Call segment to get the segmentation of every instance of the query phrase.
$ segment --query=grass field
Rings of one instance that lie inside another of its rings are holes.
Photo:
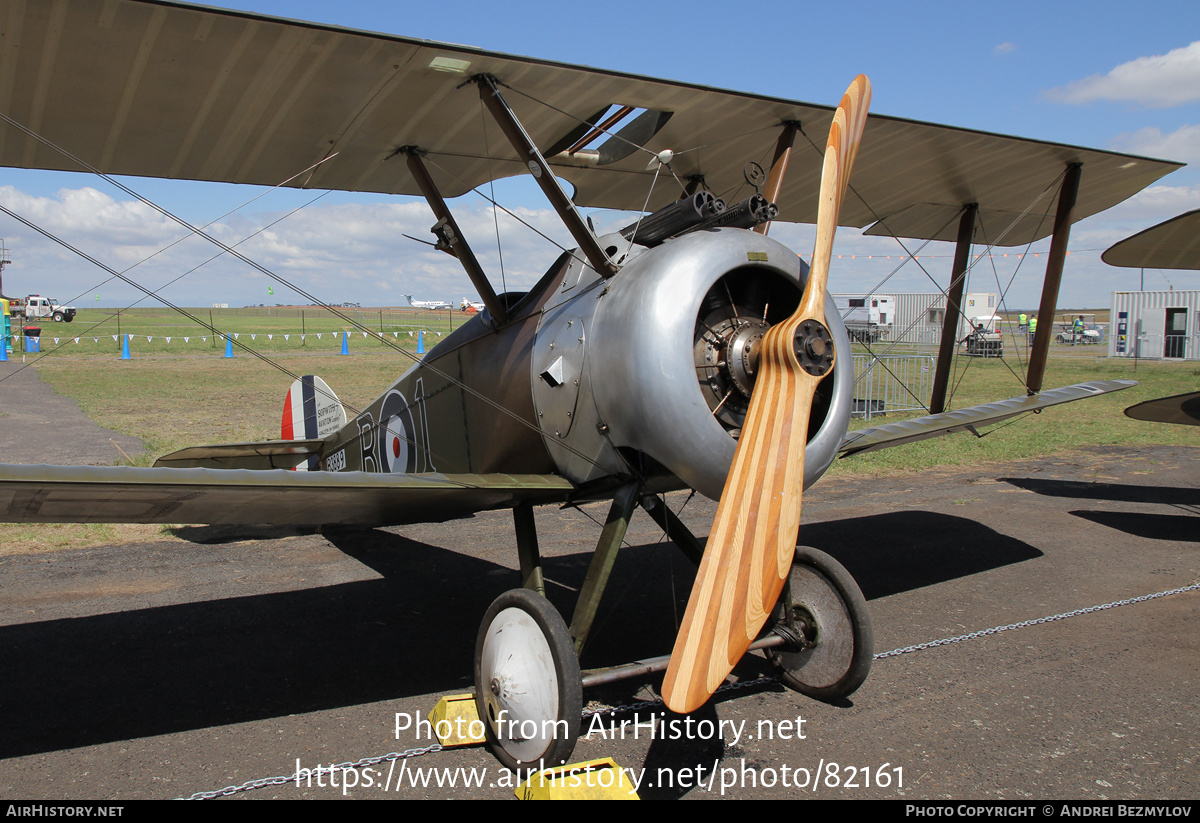
[[[197,319],[193,320],[165,308],[116,311],[108,309],[81,309],[73,323],[31,322],[41,328],[41,351],[53,355],[107,357],[121,350],[120,336],[131,335],[131,356],[204,354],[211,351],[225,352],[224,334],[235,337],[235,356],[253,351],[272,354],[314,352],[340,353],[343,332],[350,332],[350,350],[385,350],[380,334],[393,344],[415,351],[418,331],[424,334],[426,347],[465,322],[470,316],[459,312],[406,309],[340,309],[342,317],[320,308],[187,309]]]
[[[75,400],[94,422],[144,440],[150,453],[140,464],[184,446],[277,438],[283,399],[292,378],[258,359],[240,352],[233,360],[222,357],[223,349],[173,350],[121,360],[112,348],[103,353],[76,354],[73,346],[40,360],[38,373],[60,393]],[[1191,363],[1133,362],[1099,357],[1098,350],[1054,352],[1047,367],[1046,388],[1099,379],[1132,378],[1141,383],[1134,389],[1063,406],[996,426],[983,439],[961,434],[837,461],[829,473],[886,476],[918,471],[980,465],[1102,445],[1200,445],[1200,429],[1136,422],[1122,415],[1123,408],[1143,400],[1197,390],[1200,368]],[[321,374],[348,407],[362,408],[412,364],[410,357],[358,336],[352,339],[350,356],[337,356],[338,346],[266,350],[279,365],[296,374]],[[3,544],[45,548],[82,546],[153,536],[158,527],[0,527]],[[956,368],[952,408],[1023,395],[1020,382],[1002,361],[963,359]],[[299,318],[232,317],[220,328],[264,329],[270,321],[297,323]],[[136,320],[160,334],[162,318],[151,316]],[[857,421],[852,428],[900,419],[892,415],[865,423]],[[405,350],[414,351],[416,340],[403,335]],[[413,318],[432,313],[411,311]]]

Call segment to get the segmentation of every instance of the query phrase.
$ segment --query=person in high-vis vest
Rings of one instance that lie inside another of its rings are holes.
[[[1027,332],[1028,330],[1029,316],[1025,313],[1019,313],[1019,327],[1022,332]]]
[[[1033,343],[1033,339],[1036,334],[1037,321],[1037,317],[1030,317],[1028,321],[1028,333],[1029,343]]]

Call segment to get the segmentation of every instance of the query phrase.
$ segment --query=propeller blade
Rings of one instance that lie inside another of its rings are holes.
[[[790,572],[799,528],[804,475],[804,455],[812,403],[817,385],[834,363],[833,344],[824,326],[824,304],[829,265],[840,208],[866,120],[871,84],[862,74],[850,85],[833,118],[825,153],[813,260],[801,305],[789,319],[771,328],[761,341],[759,369],[747,416],[663,685],[663,697],[670,710],[684,714],[699,708],[720,686],[761,629],[777,601]]]

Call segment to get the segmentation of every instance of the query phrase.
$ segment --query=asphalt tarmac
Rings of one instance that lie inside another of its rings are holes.
[[[519,585],[511,517],[499,511],[448,524],[323,534],[181,528],[184,540],[0,558],[0,795],[7,798],[120,800],[182,797],[278,776],[281,783],[234,794],[239,798],[512,798],[511,776],[482,747],[459,748],[314,775],[303,771],[429,746],[413,724],[442,696],[469,692],[477,624],[493,597]],[[587,718],[573,760],[610,757],[636,778],[643,798],[1193,799],[1199,797],[1200,593],[1194,590],[879,659],[861,690],[836,705],[817,702],[768,681],[725,692],[689,718],[667,715],[659,703]],[[824,479],[807,494],[801,540],[839,558],[864,589],[879,653],[1187,586],[1200,580],[1200,449],[1111,447],[983,468],[879,480]],[[639,512],[618,561],[583,663],[588,668],[668,652],[693,573],[683,555]],[[581,511],[546,508],[537,513],[550,599],[569,614],[607,510],[595,505]],[[631,706],[652,697],[657,677],[585,691],[589,708]],[[698,534],[705,534],[715,506],[677,494],[669,500]],[[736,672],[745,683],[772,672],[766,661],[751,655]]]

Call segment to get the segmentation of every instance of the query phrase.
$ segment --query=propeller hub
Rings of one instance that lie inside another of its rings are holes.
[[[797,330],[794,342],[794,351],[801,366],[809,375],[822,376],[832,368],[834,352],[832,338],[827,328],[816,320],[810,319],[803,322]]]

